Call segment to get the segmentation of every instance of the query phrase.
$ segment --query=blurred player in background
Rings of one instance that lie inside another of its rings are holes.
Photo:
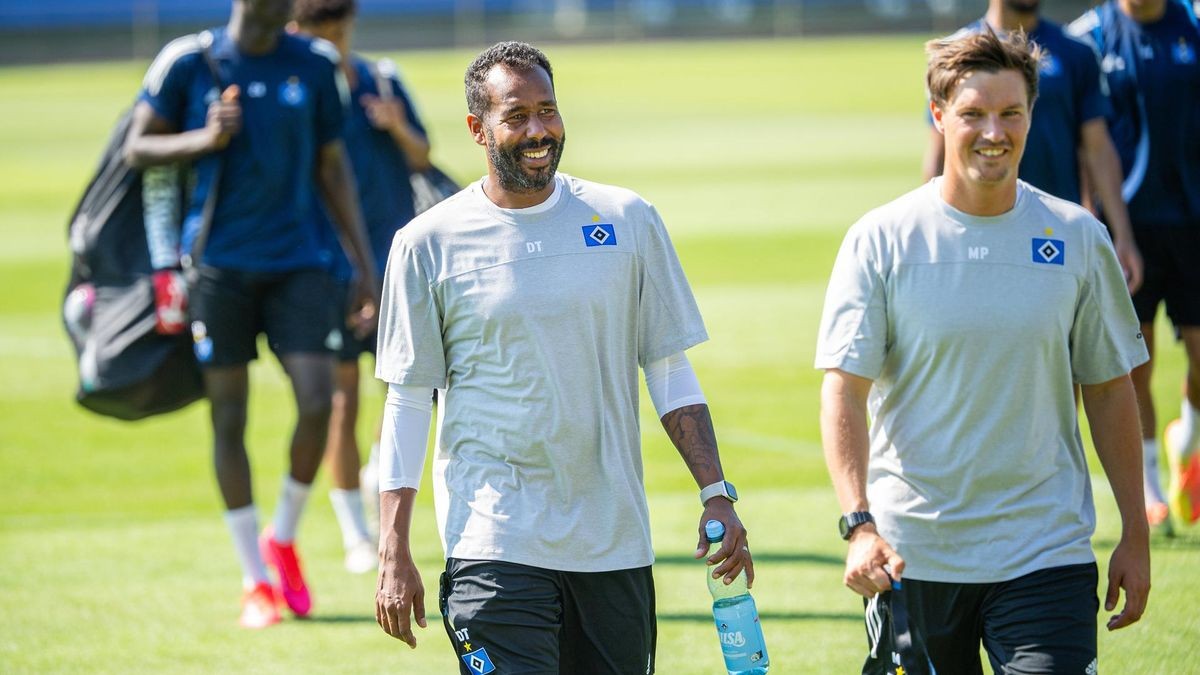
[[[1043,51],[1039,75],[1039,96],[1033,113],[1028,145],[1020,164],[1020,179],[1057,197],[1082,204],[1088,196],[1082,193],[1081,169],[1086,169],[1088,181],[1097,195],[1130,291],[1136,290],[1142,281],[1143,263],[1133,237],[1125,204],[1121,196],[1121,166],[1104,118],[1110,110],[1098,61],[1092,49],[1064,32],[1063,28],[1039,15],[1040,0],[990,0],[984,17],[960,30],[954,37],[979,32],[989,27],[1000,34],[1021,29]],[[944,156],[944,137],[936,128],[931,128],[924,169],[925,181],[941,173]]]
[[[192,162],[197,182],[184,224],[182,250],[191,250],[208,192],[218,190],[211,229],[190,290],[192,332],[211,407],[215,471],[245,583],[240,624],[257,629],[279,621],[278,595],[298,617],[310,613],[311,599],[293,543],[298,522],[320,462],[327,435],[333,379],[333,351],[341,341],[341,324],[327,300],[334,293],[317,228],[310,215],[314,182],[329,206],[360,281],[352,307],[360,329],[374,320],[376,274],[341,136],[344,118],[343,83],[336,52],[330,44],[288,35],[282,30],[291,13],[291,0],[234,0],[228,26],[168,43],[148,70],[126,144],[126,158],[136,167]],[[263,332],[291,382],[298,418],[290,443],[290,464],[273,522],[259,539],[249,463],[244,442],[249,391],[247,363],[257,357],[256,336]],[[272,589],[265,563],[275,566],[280,586]],[[205,60],[206,52],[215,64],[217,83]]]
[[[403,227],[415,214],[410,172],[428,169],[430,147],[424,127],[391,61],[373,62],[351,52],[356,10],[356,0],[295,0],[293,29],[330,41],[341,55],[341,68],[351,91],[344,139],[358,185],[361,208],[380,278],[395,231]],[[332,413],[325,459],[334,486],[329,495],[343,535],[346,569],[357,574],[377,569],[378,552],[375,539],[369,534],[364,512],[364,498],[377,519],[378,493],[375,473],[378,442],[372,446],[369,463],[363,468],[360,491],[360,458],[356,435],[359,406],[359,358],[364,352],[375,353],[376,334],[357,337],[347,328],[343,331],[347,336],[338,354]],[[349,302],[354,271],[336,240],[325,208],[317,207],[333,258],[332,274],[340,287],[336,297]]]
[[[1019,32],[1002,39],[989,30],[929,43],[928,91],[935,128],[945,136],[944,175],[863,217],[846,235],[828,286],[815,365],[826,370],[821,393],[822,443],[840,505],[842,537],[849,542],[844,581],[855,592],[871,599],[902,578],[910,628],[923,639],[937,673],[981,673],[981,642],[995,672],[1095,673],[1098,570],[1091,544],[1096,519],[1087,459],[1079,433],[1073,387],[1078,382],[1094,445],[1121,513],[1122,535],[1109,561],[1105,610],[1113,611],[1125,590],[1125,607],[1106,624],[1113,631],[1141,618],[1150,588],[1149,528],[1143,512],[1136,400],[1128,371],[1148,359],[1122,273],[1103,225],[1082,207],[1032,188],[1016,177],[1038,88],[1038,59]],[[874,651],[865,673],[891,672],[889,654]],[[881,619],[868,608],[868,632]]]
[[[1200,361],[1200,32],[1192,5],[1176,0],[1110,0],[1072,23],[1069,31],[1092,44],[1101,55],[1112,103],[1111,127],[1126,178],[1123,186],[1137,242],[1146,262],[1145,284],[1134,294],[1134,304],[1153,358],[1154,321],[1159,305],[1163,304],[1187,355],[1188,366],[1180,418],[1168,424],[1163,438],[1170,469],[1169,500],[1178,518],[1189,524],[1200,518]],[[1163,521],[1167,513],[1158,473],[1157,419],[1151,389],[1153,360],[1133,371],[1142,422],[1148,515]]]
[[[467,125],[476,143],[486,149],[487,175],[421,215],[397,236],[390,253],[381,314],[377,377],[390,383],[380,452],[381,534],[377,620],[387,633],[415,647],[412,621],[425,626],[424,587],[410,550],[409,530],[431,422],[430,390],[441,389],[434,487],[438,521],[447,560],[440,587],[441,614],[463,675],[496,672],[557,673],[653,673],[656,636],[651,544],[638,427],[638,365],[644,370],[653,405],[701,491],[696,558],[705,554],[704,522],[716,518],[728,527],[721,548],[709,557],[714,578],[754,577],[744,529],[733,507],[737,492],[724,479],[709,410],[684,350],[708,338],[692,294],[657,210],[632,192],[556,173],[566,139],[548,59],[532,46],[508,41],[484,50],[466,70]]]

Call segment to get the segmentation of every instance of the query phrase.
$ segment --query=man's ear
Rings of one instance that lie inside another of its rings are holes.
[[[944,134],[943,121],[944,110],[942,108],[937,102],[931,99],[929,102],[929,107],[930,113],[934,126],[938,132]]]
[[[466,121],[469,131],[477,145],[486,146],[486,137],[484,131],[484,123],[481,118],[469,113],[466,117]]]

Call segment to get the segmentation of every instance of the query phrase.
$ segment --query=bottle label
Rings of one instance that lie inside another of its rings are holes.
[[[752,598],[745,596],[746,600],[735,604],[714,606],[714,619],[727,670],[731,672],[739,672],[767,666],[769,661],[755,605]]]

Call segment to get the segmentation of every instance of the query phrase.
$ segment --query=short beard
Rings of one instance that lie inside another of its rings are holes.
[[[538,141],[531,140],[519,143],[509,148],[500,148],[489,128],[485,127],[484,131],[487,142],[487,152],[501,188],[508,192],[517,193],[536,193],[546,188],[554,178],[565,144],[565,134],[558,140],[548,137]],[[539,149],[548,146],[551,157],[550,165],[534,174],[530,174],[521,167],[521,152]]]
[[[1040,8],[1040,0],[1003,0],[1004,6],[1011,11],[1022,14],[1037,14]]]

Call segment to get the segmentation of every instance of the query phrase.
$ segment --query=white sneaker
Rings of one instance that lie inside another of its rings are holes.
[[[346,550],[344,559],[345,569],[354,574],[365,574],[378,570],[378,551],[369,541],[363,540],[354,545]]]

